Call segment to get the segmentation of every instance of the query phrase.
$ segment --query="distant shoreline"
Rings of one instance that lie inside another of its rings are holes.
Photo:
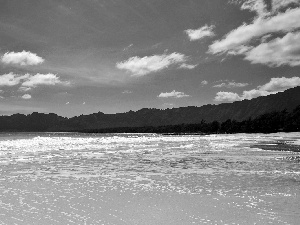
[[[299,105],[291,111],[286,110],[269,112],[258,116],[254,118],[248,117],[247,119],[240,121],[230,118],[226,120],[205,121],[199,113],[194,112],[192,114],[174,111],[172,115],[164,114],[159,114],[162,112],[155,110],[147,109],[132,113],[111,116],[99,113],[86,116],[81,116],[68,119],[60,117],[54,114],[50,114],[34,113],[30,115],[24,115],[18,114],[10,116],[0,116],[0,131],[9,132],[69,132],[92,133],[154,133],[174,135],[182,134],[180,135],[190,134],[199,135],[212,134],[255,133],[297,132],[300,132],[300,105]],[[168,120],[165,118],[172,118]]]

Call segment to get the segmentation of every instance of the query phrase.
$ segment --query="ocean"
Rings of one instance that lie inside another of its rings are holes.
[[[119,134],[42,133],[0,133],[0,224],[20,224],[37,225],[54,224],[155,225],[171,225],[202,224],[212,225],[263,224],[300,224],[300,179],[299,152],[279,151],[281,145],[286,147],[290,144],[300,145],[300,133],[252,134],[202,135]],[[270,147],[274,150],[262,150],[259,146]],[[276,152],[272,147],[276,146]]]

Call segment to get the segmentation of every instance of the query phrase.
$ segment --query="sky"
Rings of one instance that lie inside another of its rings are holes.
[[[277,93],[300,85],[300,0],[73,0],[0,0],[0,115],[19,113],[29,114],[33,112],[52,113],[69,117],[99,112],[110,113],[119,113],[131,110],[136,111],[142,108],[155,108],[164,109],[239,101]]]

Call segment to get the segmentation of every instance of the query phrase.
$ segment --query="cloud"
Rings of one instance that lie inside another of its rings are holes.
[[[175,52],[168,55],[166,54],[159,55],[147,56],[141,58],[136,56],[134,57],[129,58],[128,60],[117,63],[116,66],[118,69],[125,70],[128,72],[132,73],[132,76],[143,76],[153,72],[157,72],[167,68],[172,65],[185,63],[188,59],[185,55],[178,53]]]
[[[295,66],[300,66],[300,32],[296,33],[289,33],[285,35],[285,36],[281,38],[277,38],[271,41],[266,43],[262,43],[249,51],[246,55],[245,59],[249,61],[254,64],[265,64],[271,66],[280,66],[284,65]]]
[[[288,32],[293,31],[300,28],[300,8],[297,8],[286,11],[285,13],[281,13],[272,17],[267,18],[259,17],[254,20],[252,24],[244,24],[236,29],[228,33],[224,39],[216,41],[211,45],[209,47],[209,53],[216,54],[221,54],[232,51],[234,54],[238,50],[240,50],[240,47],[248,44],[252,40],[263,36],[270,33],[284,32]]]
[[[126,51],[134,45],[132,44],[129,45],[122,50],[125,51]]]
[[[60,80],[60,79],[57,75],[49,73],[50,74],[39,74],[38,72],[38,74],[28,77],[25,82],[22,83],[22,86],[27,87],[35,87],[41,85],[54,85],[58,84],[65,85],[69,84],[68,82],[64,82]]]
[[[1,59],[2,63],[7,64],[14,64],[24,66],[32,65],[36,65],[40,64],[44,62],[44,59],[41,57],[37,56],[37,54],[22,50],[24,51],[20,52],[7,52],[3,55]]]
[[[229,102],[237,101],[241,100],[241,99],[237,93],[229,92],[218,92],[216,95],[215,99],[213,100],[218,101],[231,101]]]
[[[71,103],[69,102],[64,103],[67,105]]]
[[[246,0],[248,1],[243,1],[243,3],[241,7],[242,10],[247,10],[255,12],[259,15],[263,15],[267,13],[268,12],[266,8],[267,8],[265,4],[264,0]]]
[[[266,96],[271,94],[275,94],[279,92],[270,92],[258,89],[251,89],[253,90],[246,91],[245,90],[240,98],[241,100],[248,99],[248,100],[262,96]]]
[[[254,89],[247,91],[243,91],[242,95],[238,95],[237,93],[229,92],[218,92],[215,98],[215,101],[237,101],[247,99],[252,99],[261,96],[266,96],[271,94],[275,94],[279,92],[282,92],[288,89],[300,86],[300,77],[294,77],[290,78],[283,77],[279,78],[271,78],[271,80],[267,83]]]
[[[15,86],[21,84],[21,86],[18,91],[27,91],[31,89],[29,88],[34,88],[40,85],[55,85],[57,84],[66,85],[70,84],[68,83],[70,82],[62,81],[60,79],[57,75],[49,73],[50,74],[40,74],[32,75],[28,74],[22,75],[18,75],[11,72],[11,73],[0,75],[0,86]]]
[[[125,90],[121,93],[126,94],[131,94],[132,92],[133,91]]]
[[[25,100],[30,99],[33,97],[29,94],[25,94],[20,98],[27,99]]]
[[[223,83],[216,85],[212,86],[216,88],[221,88],[223,87],[228,88],[243,87],[250,85],[247,83],[239,83],[233,82],[229,82],[227,83]]]
[[[272,10],[274,11],[278,11],[282,9],[290,6],[294,4],[295,5],[300,5],[300,0],[273,0],[272,3]]]
[[[268,0],[270,1],[262,0],[245,0],[247,1],[243,1],[243,3],[241,7],[241,9],[255,12],[260,16],[265,16],[276,13],[281,10],[286,8],[294,4],[295,5],[299,5],[300,3],[300,1],[298,0]]]
[[[33,88],[29,87],[21,87],[23,86],[19,87],[18,91],[22,92],[26,92],[31,90]]]
[[[194,29],[189,29],[184,31],[188,36],[191,42],[192,41],[199,40],[204,38],[207,37],[211,37],[215,36],[215,32],[214,34],[213,29],[216,27],[212,25],[210,26],[206,25],[198,29],[192,30]]]
[[[183,64],[180,65],[179,68],[184,69],[193,69],[199,65],[197,64],[195,65],[183,63]]]
[[[300,66],[300,31],[299,33],[300,25],[300,0],[233,0],[232,3],[241,4],[241,9],[256,12],[256,15],[252,22],[248,24],[245,23],[228,33],[221,39],[216,41],[212,44],[209,47],[208,53],[212,54],[243,55],[245,60],[247,60],[254,64],[263,64],[272,67],[277,67],[285,65],[292,66]]]
[[[178,98],[189,97],[191,96],[187,95],[183,92],[178,92],[174,90],[173,91],[168,93],[169,92],[163,93],[162,93],[157,97],[162,98]]]
[[[265,85],[259,86],[259,89],[264,91],[273,92],[279,92],[287,90],[287,89],[295,87],[300,86],[300,77],[295,77],[289,78],[283,77],[281,78],[271,78],[270,82],[266,83]]]
[[[208,83],[208,81],[204,80],[200,83],[203,85],[207,85]]]
[[[28,74],[22,75],[18,75],[11,72],[12,73],[5,74],[0,76],[0,86],[14,86],[19,84],[21,80],[23,80],[29,77],[29,75]]]

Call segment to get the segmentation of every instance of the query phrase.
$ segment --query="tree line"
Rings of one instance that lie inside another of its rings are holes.
[[[200,134],[223,133],[269,133],[282,131],[285,132],[293,132],[300,131],[300,105],[292,111],[285,110],[266,113],[254,118],[249,118],[243,121],[239,121],[231,119],[221,122],[217,121],[207,122],[203,120],[198,123],[179,123],[176,125],[160,125],[162,126],[152,125],[140,126],[139,123],[134,123],[132,116],[127,118],[128,119],[122,117],[126,123],[121,127],[117,125],[118,123],[109,125],[115,127],[101,128],[101,124],[98,127],[93,125],[99,122],[109,124],[109,119],[101,115],[95,114],[84,116],[75,117],[70,119],[58,116],[52,113],[48,114],[38,113],[33,113],[29,115],[17,114],[9,116],[0,116],[0,132],[41,132],[50,131],[54,132],[59,131],[77,132],[98,133],[171,133],[175,134],[190,133]],[[125,124],[132,124],[132,126],[126,126]],[[154,120],[158,117],[153,117],[152,120]],[[149,121],[150,121],[148,117],[144,117]],[[139,122],[144,122],[141,118]],[[154,124],[159,124],[155,120]],[[193,116],[197,117],[197,113]],[[176,119],[173,123],[177,123]]]
[[[273,112],[264,114],[257,117],[253,119],[251,117],[246,120],[240,121],[233,120],[229,119],[223,122],[214,121],[212,122],[207,122],[203,120],[199,123],[195,124],[187,124],[169,125],[161,126],[153,127],[155,126],[133,127],[121,127],[111,128],[95,129],[79,130],[79,132],[98,133],[156,133],[177,134],[190,133],[197,134],[230,133],[264,133],[287,132],[295,132],[300,131],[300,105],[291,112],[287,112],[287,110]]]

